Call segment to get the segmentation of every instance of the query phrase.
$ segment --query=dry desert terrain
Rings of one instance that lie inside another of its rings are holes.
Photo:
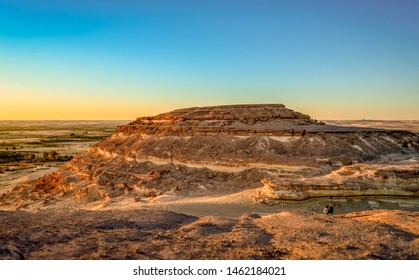
[[[419,122],[397,122],[335,121],[321,122],[277,104],[260,104],[205,107],[181,109],[151,117],[141,117],[128,124],[115,123],[97,124],[72,124],[71,129],[54,131],[52,126],[38,129],[38,140],[23,141],[7,152],[20,152],[22,156],[1,165],[0,182],[0,258],[7,259],[419,259],[419,135]],[[12,126],[2,128],[4,138],[22,133]],[[334,214],[323,214],[324,205],[333,205]],[[13,141],[0,139],[3,143],[2,150]],[[56,149],[59,155],[49,152]],[[50,148],[47,144],[59,145]]]

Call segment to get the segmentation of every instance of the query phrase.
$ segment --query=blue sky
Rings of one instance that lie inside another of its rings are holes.
[[[419,119],[419,1],[371,0],[358,1],[327,0],[241,1],[142,1],[78,0],[68,1],[0,0],[0,119],[133,119],[138,116],[154,114],[182,107],[240,103],[280,103],[319,119]]]

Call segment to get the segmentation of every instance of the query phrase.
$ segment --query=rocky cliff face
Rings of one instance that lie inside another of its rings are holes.
[[[343,167],[326,175],[312,178],[285,179],[279,177],[261,180],[264,186],[263,191],[266,197],[277,199],[281,199],[302,200],[310,198],[327,197],[342,197],[365,196],[392,196],[419,197],[419,169],[417,165],[400,165],[397,169],[384,165],[376,164],[374,167],[369,164],[356,164]]]
[[[325,125],[313,120],[308,116],[288,109],[283,105],[236,105],[182,109],[152,117],[143,117],[125,126],[119,127],[117,133],[105,141],[92,148],[90,152],[110,157],[114,156],[123,156],[128,159],[157,161],[163,163],[191,163],[208,166],[214,165],[239,166],[248,166],[253,163],[274,164],[292,164],[296,162],[303,162],[307,164],[315,164],[319,161],[329,161],[337,164],[339,160],[346,164],[376,158],[384,154],[395,153],[407,150],[419,150],[418,137],[412,133],[380,130],[349,128]]]
[[[4,195],[1,200],[4,205],[14,205],[17,197],[28,197],[38,203],[38,207],[46,207],[53,200],[70,200],[82,203],[97,203],[99,207],[106,207],[111,203],[127,199],[132,202],[146,202],[155,199],[175,199],[181,197],[227,194],[254,188],[264,188],[266,196],[288,199],[303,199],[314,196],[365,195],[418,195],[417,173],[418,167],[419,136],[406,131],[398,131],[332,126],[317,122],[308,116],[288,109],[283,105],[268,105],[239,105],[192,108],[177,110],[152,117],[142,117],[131,123],[118,128],[114,135],[92,147],[85,153],[66,164],[57,172],[28,185],[18,187],[11,193]],[[394,154],[406,155],[411,161],[409,166],[414,178],[403,183],[407,191],[389,179],[383,185],[370,176],[373,183],[354,185],[339,183],[341,179],[330,175],[337,170],[366,162],[381,161],[379,169],[386,170],[384,158]],[[324,181],[323,176],[330,176]],[[362,187],[370,190],[361,191]]]

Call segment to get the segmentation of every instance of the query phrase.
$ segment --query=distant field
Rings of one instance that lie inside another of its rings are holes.
[[[72,156],[84,150],[91,144],[102,140],[112,134],[117,126],[125,124],[129,121],[0,121],[0,162],[2,161],[24,158],[37,159],[46,158],[45,153],[50,153],[56,157],[55,151],[63,156]]]
[[[31,180],[54,171],[61,165],[75,156],[85,151],[92,145],[104,139],[112,134],[115,130],[117,126],[128,123],[130,121],[0,121],[0,194],[20,183]]]
[[[322,120],[327,124],[341,126],[367,127],[372,128],[378,128],[394,130],[405,130],[410,131],[415,133],[419,133],[419,120],[390,120],[392,121],[384,120]]]

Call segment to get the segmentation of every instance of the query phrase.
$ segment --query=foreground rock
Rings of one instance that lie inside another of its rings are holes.
[[[419,214],[400,211],[371,211],[341,215],[326,215],[300,211],[284,212],[269,216],[247,215],[235,219],[215,217],[197,217],[159,211],[131,210],[133,211],[106,211],[44,212],[32,213],[15,211],[11,212],[0,211],[1,228],[0,233],[0,259],[185,259],[419,259]]]
[[[106,208],[120,204],[134,206],[155,201],[233,194],[244,190],[263,188],[258,194],[262,198],[299,200],[314,197],[358,196],[363,195],[417,197],[419,193],[418,177],[419,171],[419,138],[416,134],[405,131],[332,126],[317,122],[308,116],[288,109],[283,105],[266,105],[241,105],[206,107],[182,109],[152,117],[142,117],[127,125],[119,127],[115,134],[90,148],[87,152],[61,167],[58,171],[35,182],[21,185],[0,197],[0,208],[5,209],[48,209],[60,205],[79,205],[75,208],[96,209]]]

